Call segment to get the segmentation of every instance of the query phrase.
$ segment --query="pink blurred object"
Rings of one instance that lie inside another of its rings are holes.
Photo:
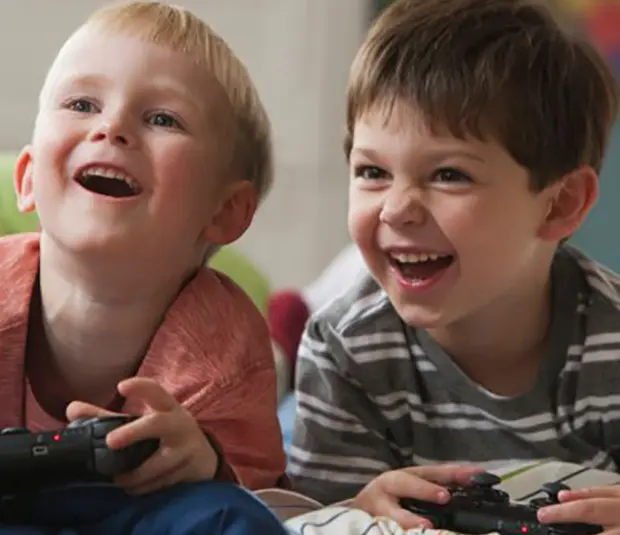
[[[279,345],[290,360],[291,367],[294,368],[299,344],[307,321],[310,315],[309,309],[299,292],[288,290],[283,290],[274,293],[268,300],[267,319],[273,341]]]

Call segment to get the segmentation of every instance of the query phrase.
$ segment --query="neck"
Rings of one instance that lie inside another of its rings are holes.
[[[531,388],[538,372],[541,360],[545,353],[545,344],[551,317],[551,285],[550,264],[537,275],[528,277],[527,283],[515,285],[513,295],[504,295],[474,316],[454,323],[444,328],[429,330],[429,334],[435,339],[470,378],[497,394],[516,395]]]
[[[73,392],[96,396],[107,390],[114,389],[117,382],[131,375],[138,366],[169,305],[178,293],[181,283],[154,285],[157,291],[145,291],[146,284],[140,284],[139,277],[131,278],[136,269],[129,266],[114,266],[112,262],[97,261],[90,265],[78,254],[68,254],[41,236],[40,289],[43,327],[55,365]]]

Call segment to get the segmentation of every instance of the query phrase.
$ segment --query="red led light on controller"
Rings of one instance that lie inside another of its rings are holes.
[[[58,442],[59,441],[61,440],[61,436],[60,434],[56,434],[53,436],[53,440]]]

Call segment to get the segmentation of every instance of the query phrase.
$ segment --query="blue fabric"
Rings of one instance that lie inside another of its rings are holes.
[[[199,483],[179,485],[160,492],[142,496],[129,496],[119,489],[112,487],[74,487],[43,492],[35,495],[4,500],[0,508],[0,535],[266,535],[285,535],[289,533],[271,511],[252,494],[232,484],[216,482]]]
[[[290,454],[290,450],[293,439],[296,409],[296,399],[294,393],[290,392],[280,403],[278,409],[278,415],[283,437],[283,446],[286,453],[288,456]]]

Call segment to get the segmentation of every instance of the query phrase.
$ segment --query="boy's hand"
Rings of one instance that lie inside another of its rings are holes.
[[[587,488],[579,490],[571,490],[561,491],[558,495],[560,504],[543,507],[538,512],[539,521],[546,524],[557,523],[584,523],[602,526],[606,535],[620,535],[620,486],[604,486]]]
[[[132,378],[119,383],[118,388],[121,395],[129,399],[140,401],[144,406],[144,411],[141,417],[110,432],[107,436],[107,445],[113,449],[121,449],[144,439],[159,438],[160,448],[139,467],[132,472],[120,475],[116,480],[127,492],[138,494],[152,492],[177,483],[212,479],[217,469],[218,457],[209,441],[192,416],[165,390],[155,381],[145,378]],[[71,421],[80,418],[100,417],[116,414],[94,405],[74,400],[67,408],[67,418]]]
[[[442,504],[449,502],[450,495],[445,485],[468,485],[473,475],[482,472],[483,468],[461,465],[432,465],[399,469],[382,474],[369,483],[357,496],[351,506],[360,509],[376,517],[387,517],[395,521],[405,530],[420,527],[433,528],[432,523],[428,520],[402,508],[399,501],[405,498],[410,498]]]

